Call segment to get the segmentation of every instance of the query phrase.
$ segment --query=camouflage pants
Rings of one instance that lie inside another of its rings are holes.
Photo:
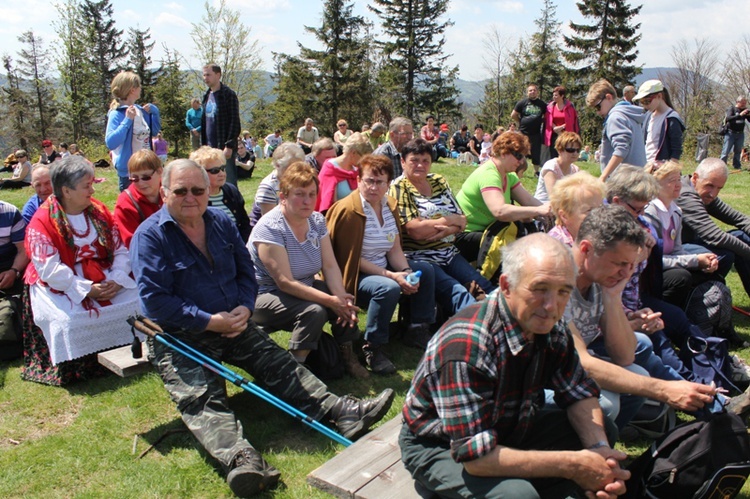
[[[235,455],[241,450],[253,446],[244,438],[242,426],[229,407],[224,379],[161,343],[149,339],[152,355],[150,360],[161,377],[185,424],[204,448],[228,470]],[[296,362],[288,352],[277,345],[251,321],[248,328],[236,338],[226,339],[215,333],[207,332],[198,334],[178,333],[172,334],[213,359],[237,366],[247,371],[254,379],[256,384],[318,421],[329,411],[337,399],[318,378]]]

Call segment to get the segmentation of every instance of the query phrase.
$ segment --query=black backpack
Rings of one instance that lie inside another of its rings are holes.
[[[305,364],[312,373],[321,380],[326,381],[343,378],[345,371],[345,367],[341,357],[340,349],[338,344],[331,334],[323,333],[320,337],[317,349],[311,351],[306,359]]]
[[[653,443],[651,447],[630,464],[631,478],[626,482],[627,491],[624,497],[629,498],[699,499],[708,498],[732,498],[738,494],[750,473],[750,438],[743,418],[733,413],[722,413],[713,416],[709,421],[694,421],[680,425]]]
[[[728,337],[734,330],[732,319],[732,295],[730,290],[723,282],[716,280],[709,280],[698,285],[691,291],[685,306],[685,312],[691,323],[695,324],[708,336]]]

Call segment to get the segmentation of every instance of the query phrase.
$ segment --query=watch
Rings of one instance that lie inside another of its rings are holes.
[[[21,275],[21,271],[13,267],[12,267],[8,270],[12,270],[16,273],[15,274],[17,280]]]
[[[609,443],[607,441],[601,440],[586,448],[589,450],[593,450],[605,447],[610,447]]]

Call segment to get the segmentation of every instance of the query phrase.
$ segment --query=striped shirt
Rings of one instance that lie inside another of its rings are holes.
[[[418,436],[449,442],[453,459],[458,462],[472,461],[490,453],[497,445],[515,446],[532,432],[534,419],[545,403],[544,388],[555,391],[555,402],[563,409],[580,400],[599,396],[600,390],[581,365],[570,333],[564,321],[558,322],[547,335],[535,335],[533,342],[526,340],[517,321],[513,318],[502,294],[496,290],[482,302],[466,307],[442,326],[430,341],[407,394],[402,415],[411,432]]]
[[[222,211],[231,219],[233,223],[237,222],[235,217],[231,210],[225,205],[223,192],[220,191],[217,195],[209,195],[209,205]]]
[[[16,243],[24,242],[26,224],[19,210],[12,204],[4,201],[0,201],[0,265],[2,270],[7,270],[12,265],[17,252]]]
[[[423,196],[405,175],[395,179],[390,188],[389,195],[397,200],[402,226],[415,219],[437,219],[450,214],[462,214],[461,208],[453,195],[447,182],[441,175],[431,173],[426,176],[431,188],[431,193],[429,197]],[[438,241],[430,242],[413,240],[407,232],[403,231],[402,246],[407,257],[417,260],[447,266],[458,252],[454,245],[455,235],[450,235]]]
[[[381,215],[385,223],[381,226],[374,209],[360,193],[363,208],[366,218],[361,257],[362,258],[382,268],[386,268],[387,263],[386,253],[392,249],[398,232],[398,227],[395,219],[387,204],[387,197],[384,196],[381,205]]]
[[[254,228],[247,246],[250,251],[255,267],[256,278],[259,286],[259,293],[265,293],[277,290],[278,286],[269,273],[259,257],[256,243],[265,243],[280,246],[286,249],[293,279],[311,287],[316,274],[322,270],[321,240],[328,235],[324,215],[314,211],[308,220],[308,231],[306,239],[302,243],[298,241],[282,213],[281,208],[277,206],[260,219]]]

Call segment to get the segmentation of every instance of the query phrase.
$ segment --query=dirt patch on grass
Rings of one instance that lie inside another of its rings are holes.
[[[0,404],[0,427],[2,431],[0,435],[0,450],[5,449],[31,441],[35,441],[60,432],[71,425],[77,418],[84,402],[82,398],[75,397],[57,401],[59,403],[41,407],[37,405],[32,409],[19,410],[18,404],[10,401]]]

